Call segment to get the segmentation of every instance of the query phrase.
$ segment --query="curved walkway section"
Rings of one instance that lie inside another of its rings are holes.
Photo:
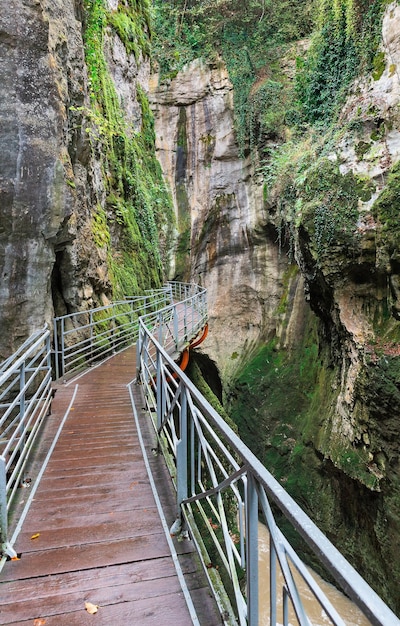
[[[130,348],[80,377],[77,381],[59,387],[55,396],[52,415],[46,428],[54,431],[65,417],[64,425],[15,543],[19,560],[6,562],[0,575],[0,624],[47,626],[123,625],[187,626],[191,623],[212,626],[220,623],[207,587],[197,580],[196,568],[192,561],[190,541],[177,545],[185,576],[195,590],[198,616],[194,615],[190,602],[180,584],[174,560],[162,525],[138,440],[129,391],[127,387],[135,372],[135,348]],[[164,485],[161,492],[166,494],[169,485]]]

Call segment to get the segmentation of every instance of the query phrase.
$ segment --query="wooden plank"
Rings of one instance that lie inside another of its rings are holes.
[[[37,578],[23,579],[9,582],[5,585],[0,585],[0,607],[6,604],[15,604],[15,599],[19,594],[26,602],[35,599],[39,593],[40,597],[53,596],[58,593],[74,593],[78,591],[84,593],[104,587],[114,587],[125,584],[134,584],[139,581],[155,581],[159,578],[174,576],[175,570],[171,558],[167,557],[131,563],[127,563],[96,569],[81,570],[77,572],[69,572],[60,574],[48,575],[42,580]]]
[[[137,438],[136,428],[126,385],[134,371],[134,350],[128,355],[119,355],[78,380],[79,387],[72,408],[32,503],[15,547],[21,555],[20,560],[6,563],[0,576],[0,625],[73,626],[123,624],[190,626],[191,620],[178,580],[168,544],[157,510]],[[198,609],[203,616],[201,623],[208,626],[220,625],[220,619],[203,582],[199,582],[197,569],[189,564],[186,569],[191,588],[195,591]],[[72,383],[57,390],[53,403],[53,413],[43,440],[51,443],[51,434],[55,432],[72,397],[73,387]],[[177,550],[188,559],[193,546],[191,542],[176,542]],[[96,615],[89,615],[85,609],[85,600],[100,606]],[[173,495],[167,507],[168,523],[172,522],[175,508]],[[170,483],[161,489],[162,499],[167,503]]]
[[[65,546],[51,550],[44,550],[37,552],[28,552],[18,561],[9,562],[10,567],[4,568],[1,580],[16,580],[51,574],[57,574],[99,567],[105,567],[111,565],[163,557],[171,554],[163,531],[157,534],[145,535],[115,540],[110,539],[106,541],[78,546]]]
[[[173,594],[180,595],[181,589],[177,577],[173,574],[168,577],[157,577],[156,585],[153,580],[138,580],[133,584],[129,582],[116,585],[98,586],[85,592],[78,588],[74,591],[69,593],[57,593],[42,595],[41,590],[46,584],[42,581],[37,581],[37,595],[27,600],[23,598],[16,602],[3,605],[0,609],[0,616],[1,624],[6,624],[12,621],[17,612],[19,620],[34,620],[39,614],[48,617],[53,615],[57,616],[67,613],[80,612],[84,611],[85,601],[98,605],[102,608],[120,604],[122,597],[124,603],[135,602],[144,600],[152,604],[161,598],[163,602],[166,595]],[[63,586],[64,581],[60,579],[60,585]]]
[[[98,521],[98,516],[94,516],[93,520],[88,516],[80,517],[80,525],[74,518],[75,526],[70,526],[68,519],[63,528],[58,527],[52,529],[37,527],[33,533],[29,532],[21,534],[18,541],[18,549],[25,559],[27,553],[73,545],[77,546],[89,543],[105,542],[111,538],[115,540],[156,534],[160,532],[160,527],[156,509],[153,510],[153,516],[149,516],[149,509],[134,517],[130,511],[122,517],[109,514],[107,519],[101,522]]]
[[[98,626],[122,625],[143,626],[190,626],[191,620],[182,593],[171,593],[173,594],[149,598],[141,600],[101,606],[95,615],[89,615],[83,607],[74,612],[46,617],[44,626],[93,626],[94,622]],[[27,620],[15,622],[5,622],[1,626],[6,626],[11,623],[15,626],[26,626],[33,623]],[[209,621],[207,626],[221,626],[221,621]],[[37,618],[41,619],[39,614]]]

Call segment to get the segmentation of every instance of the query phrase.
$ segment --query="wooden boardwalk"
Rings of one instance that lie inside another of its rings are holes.
[[[62,386],[57,390],[43,440],[50,440],[64,416],[75,391],[76,395],[15,544],[20,560],[6,562],[0,574],[0,625],[75,626],[123,626],[127,625],[188,626],[193,623],[176,571],[167,538],[158,512],[138,440],[127,383],[135,376],[134,349],[129,349],[87,373],[74,383]],[[192,541],[186,540],[175,545],[197,614],[199,624],[210,626],[221,624],[221,619],[193,556]],[[157,481],[162,481],[160,492],[168,524],[172,524],[174,517],[173,501],[162,458],[153,458],[151,462]],[[152,432],[144,426],[145,443],[151,447]],[[91,615],[87,610],[86,603],[98,606],[97,612]],[[140,391],[137,387],[135,395],[141,409]],[[44,452],[39,452],[39,462],[43,461]],[[29,497],[29,489],[24,489],[24,496]]]

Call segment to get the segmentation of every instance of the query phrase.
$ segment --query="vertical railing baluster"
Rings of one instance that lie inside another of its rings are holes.
[[[188,490],[188,434],[187,411],[187,394],[186,387],[181,384],[180,426],[179,441],[177,445],[177,456],[176,460],[177,472],[177,494],[178,516],[180,513],[180,506],[182,501],[187,498]]]
[[[161,346],[163,345],[163,317],[162,313],[159,313],[158,318],[158,340]]]
[[[173,319],[174,337],[174,341],[176,350],[179,350],[179,324],[178,311],[178,307],[174,305],[173,314]]]
[[[274,543],[273,544],[271,532],[269,536],[270,540],[270,601],[270,626],[276,626],[277,620],[277,583],[276,585],[277,577],[277,570],[276,566],[277,558]]]
[[[56,380],[58,380],[60,375],[59,366],[59,348],[58,341],[59,343],[58,332],[58,326],[57,321],[55,318],[53,321],[53,331],[54,353],[54,360],[55,374]]]
[[[289,624],[289,596],[288,591],[286,585],[284,585],[283,588],[283,608],[282,606],[283,612],[283,626],[288,626]]]
[[[93,357],[93,315],[92,311],[90,311],[89,316],[90,337],[90,363],[92,363]]]
[[[1,544],[3,547],[6,543],[8,538],[8,523],[7,500],[7,489],[6,466],[6,459],[2,456],[0,456],[0,532]]]
[[[61,370],[61,375],[64,379],[66,366],[65,363],[65,339],[64,335],[65,329],[64,318],[62,318],[61,321],[61,332],[60,330],[61,338],[61,352],[62,356],[61,361],[61,366],[62,372]]]
[[[157,414],[157,429],[159,430],[162,424],[165,407],[165,392],[162,377],[162,357],[161,353],[157,351],[156,364],[156,392]]]
[[[136,375],[138,382],[144,382],[142,375],[141,363],[142,343],[143,342],[142,335],[143,333],[140,321],[139,319],[138,328],[138,335],[136,345]]]
[[[25,384],[26,380],[25,369],[26,365],[25,361],[21,364],[20,375],[20,380],[19,405],[20,407],[18,420],[19,418],[19,443],[16,445],[19,449],[19,454],[22,455],[25,443],[24,430],[25,413],[26,407],[26,395]]]
[[[247,618],[249,626],[258,626],[259,620],[259,602],[258,577],[258,498],[255,478],[249,473],[247,477],[247,488],[246,486],[247,504],[246,511],[247,515],[246,524],[246,551],[247,593]]]

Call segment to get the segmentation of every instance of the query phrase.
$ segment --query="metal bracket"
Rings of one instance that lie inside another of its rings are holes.
[[[8,556],[11,560],[15,560],[19,558],[18,557],[17,553],[9,542],[6,542],[2,544],[2,554]]]

